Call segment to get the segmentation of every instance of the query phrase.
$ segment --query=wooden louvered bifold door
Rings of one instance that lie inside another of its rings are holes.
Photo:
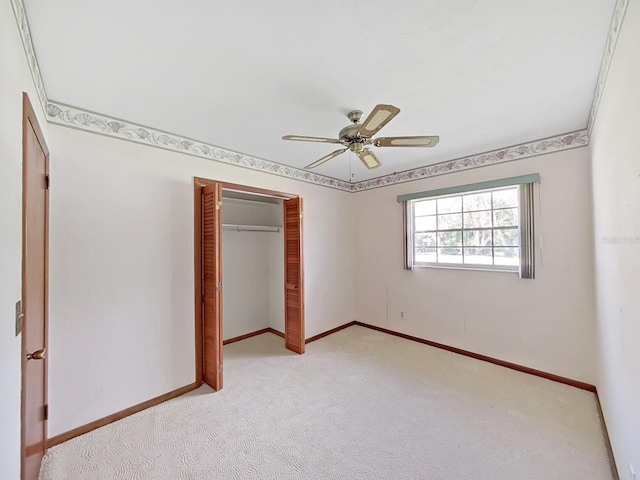
[[[221,189],[219,184],[215,183],[202,188],[202,292],[203,338],[203,381],[216,390],[220,390],[223,386],[222,315],[222,276],[221,253]]]
[[[285,247],[285,342],[286,348],[300,354],[305,352],[304,312],[303,264],[302,259],[302,199],[296,198],[284,202],[284,225]]]

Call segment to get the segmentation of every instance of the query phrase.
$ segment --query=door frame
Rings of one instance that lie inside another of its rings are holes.
[[[204,361],[203,340],[203,322],[202,299],[203,278],[202,267],[202,188],[212,184],[219,184],[221,191],[228,190],[289,200],[299,198],[298,195],[282,192],[204,178],[194,176],[194,276],[195,332],[195,367],[197,384],[203,384],[203,365]],[[300,318],[300,331],[304,332],[305,317],[303,313]],[[220,249],[219,258],[222,258],[222,242],[217,242],[217,248]],[[300,272],[303,272],[303,258],[300,254]],[[223,347],[223,337],[218,339],[221,352]],[[223,320],[222,313],[216,320],[221,325]],[[304,295],[301,299],[301,306],[304,307]],[[283,287],[286,299],[286,283]],[[284,263],[285,269],[287,260],[285,254]],[[221,327],[215,331],[222,331]],[[283,207],[283,220],[284,218],[284,205]],[[286,334],[286,321],[285,323],[285,336]]]
[[[45,173],[48,182],[49,174],[50,153],[36,115],[27,93],[23,91],[22,140],[22,260],[21,297],[23,309],[29,294],[30,288],[26,278],[26,272],[27,260],[26,256],[27,244],[27,218],[26,213],[29,188],[27,177],[27,134],[29,127],[33,130],[45,156]],[[24,480],[27,454],[26,447],[26,396],[27,342],[26,329],[22,326],[21,350],[21,446],[20,450],[21,476]],[[45,209],[44,216],[45,220],[44,233],[44,329],[43,331],[45,351],[48,351],[48,317],[49,295],[49,190],[48,183],[45,192]],[[44,364],[44,404],[48,406],[48,362],[45,357]],[[48,434],[47,429],[47,412],[45,412],[43,450],[46,451]]]

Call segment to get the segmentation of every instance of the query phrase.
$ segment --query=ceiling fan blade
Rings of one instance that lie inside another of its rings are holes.
[[[347,150],[349,149],[347,148],[343,149],[337,150],[304,167],[305,169],[309,169],[314,168],[341,154]]]
[[[335,139],[320,137],[301,136],[293,135],[286,135],[281,138],[284,140],[299,141],[303,141],[323,143],[341,143],[339,139]]]
[[[377,147],[433,147],[439,143],[439,136],[406,136],[404,137],[383,137],[375,139],[373,144]]]
[[[400,109],[392,105],[378,104],[373,110],[362,124],[358,132],[361,136],[370,137],[377,133],[381,129],[400,112]]]
[[[364,149],[359,152],[355,152],[356,154],[368,169],[373,169],[377,168],[381,166],[380,162],[370,149]]]

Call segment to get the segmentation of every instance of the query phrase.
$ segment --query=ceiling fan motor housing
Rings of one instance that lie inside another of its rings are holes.
[[[366,137],[359,135],[359,131],[362,125],[359,123],[362,116],[363,112],[359,110],[351,110],[347,115],[352,124],[345,127],[339,132],[338,138],[346,145],[350,145],[354,143],[364,143]]]
[[[353,140],[360,138],[365,138],[361,137],[358,133],[360,129],[361,125],[359,124],[352,124],[343,128],[339,133],[339,139],[347,142]]]

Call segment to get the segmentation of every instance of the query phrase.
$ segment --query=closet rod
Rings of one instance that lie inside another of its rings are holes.
[[[274,226],[245,225],[223,224],[222,227],[223,230],[232,231],[238,231],[238,232],[242,231],[263,232],[270,232],[279,233],[282,227]]]

